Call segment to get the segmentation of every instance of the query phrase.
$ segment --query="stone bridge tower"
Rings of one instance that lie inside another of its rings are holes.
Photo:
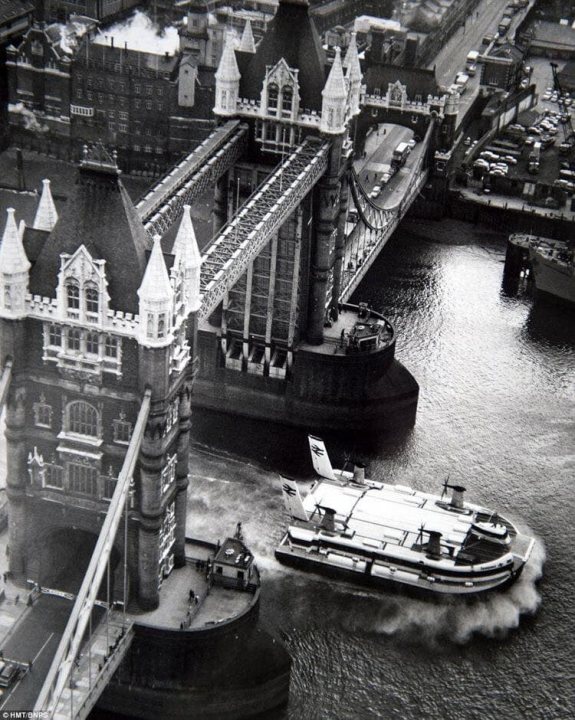
[[[201,406],[303,424],[309,427],[355,427],[401,403],[400,413],[407,424],[413,423],[418,385],[397,363],[398,379],[388,385],[382,380],[394,358],[391,342],[387,358],[378,342],[376,352],[361,357],[346,353],[342,339],[355,328],[358,319],[350,308],[340,328],[341,295],[344,282],[345,231],[348,206],[348,178],[353,156],[353,128],[361,108],[362,75],[355,38],[342,59],[338,48],[329,63],[305,0],[280,0],[275,16],[257,47],[244,42],[235,50],[232,38],[227,39],[217,71],[214,113],[222,123],[238,119],[248,130],[247,151],[217,183],[214,208],[214,231],[225,236],[225,224],[241,216],[241,205],[272,178],[277,212],[281,211],[282,197],[290,186],[290,203],[297,199],[295,208],[232,287],[228,289],[218,310],[200,323],[198,340],[200,367],[194,400]],[[320,177],[309,186],[302,180],[314,152],[321,151],[328,160]],[[286,183],[275,181],[279,166],[297,169]],[[217,265],[217,253],[212,260],[207,249],[206,266]]]
[[[7,493],[10,505],[9,546],[10,573],[19,580],[30,579],[55,588],[81,580],[111,498],[145,388],[152,388],[152,406],[136,470],[129,510],[127,552],[130,600],[148,610],[158,605],[161,582],[173,567],[184,563],[184,552],[191,394],[194,372],[196,312],[199,306],[199,276],[201,260],[188,210],[184,214],[174,239],[164,245],[148,236],[121,181],[115,159],[102,152],[86,154],[79,168],[75,191],[66,204],[65,214],[58,218],[46,180],[33,227],[17,226],[13,210],[9,210],[0,250],[0,347],[2,358],[13,357],[14,368],[6,415],[7,458]],[[117,596],[124,547],[121,537],[110,561]]]

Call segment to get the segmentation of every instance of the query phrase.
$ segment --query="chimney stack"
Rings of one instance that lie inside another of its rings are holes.
[[[451,502],[452,507],[459,509],[463,509],[463,499],[464,493],[466,489],[465,487],[456,485],[457,486],[451,486],[453,491],[452,495]]]
[[[427,546],[427,555],[434,559],[439,559],[441,555],[441,546],[440,544],[442,535],[441,532],[435,531],[429,531],[429,540]]]
[[[354,471],[353,478],[354,482],[360,485],[365,485],[365,464],[359,463],[354,464]]]

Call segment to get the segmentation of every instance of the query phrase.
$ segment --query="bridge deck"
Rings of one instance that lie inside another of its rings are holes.
[[[146,227],[150,232],[165,231],[168,227],[157,227],[157,223],[162,215],[169,215],[169,224],[175,221],[184,199],[188,203],[198,194],[203,191],[206,181],[213,183],[236,157],[233,148],[242,142],[247,133],[247,127],[236,120],[230,120],[214,130],[205,140],[150,189],[142,199],[137,203],[136,208]]]
[[[327,166],[330,143],[309,137],[291,153],[280,166],[254,193],[235,216],[211,243],[204,254],[201,276],[201,289],[203,296],[200,317],[204,318],[213,312],[225,294],[241,276],[248,266],[298,206],[323,174]]]

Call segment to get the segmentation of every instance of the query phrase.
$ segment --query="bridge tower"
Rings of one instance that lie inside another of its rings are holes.
[[[332,62],[328,61],[305,0],[280,0],[275,16],[259,44],[243,43],[236,49],[228,36],[217,71],[214,112],[222,127],[234,121],[247,128],[247,150],[216,183],[213,212],[214,239],[204,255],[203,296],[198,341],[200,366],[193,401],[200,406],[319,427],[357,427],[387,413],[387,422],[413,424],[418,390],[416,382],[394,359],[394,339],[382,340],[380,320],[367,314],[360,319],[351,307],[341,316],[347,215],[349,202],[348,180],[353,158],[353,127],[361,109],[362,73],[354,37],[343,59],[338,48]],[[371,327],[373,319],[373,345],[348,345],[359,327]],[[261,249],[244,264],[241,258],[254,245]],[[266,229],[278,216],[283,219],[268,235]],[[383,378],[392,368],[397,377],[389,383]],[[397,401],[402,409],[394,416],[392,408]],[[150,221],[161,222],[161,209]],[[226,247],[238,247],[230,257]],[[253,237],[241,240],[254,227]]]
[[[46,181],[33,227],[17,226],[13,211],[9,210],[0,251],[0,348],[2,359],[13,358],[13,371],[6,416],[7,460],[7,493],[9,501],[9,565],[13,577],[55,587],[78,572],[82,581],[82,558],[89,559],[101,527],[146,389],[152,389],[152,403],[136,470],[130,504],[125,546],[120,537],[112,557],[111,573],[116,596],[121,597],[121,562],[127,549],[130,601],[145,610],[157,607],[162,579],[184,561],[190,403],[194,372],[196,315],[199,305],[200,258],[188,210],[184,214],[174,239],[164,245],[148,236],[121,180],[115,159],[102,151],[87,151],[79,167],[76,188],[59,219]]]

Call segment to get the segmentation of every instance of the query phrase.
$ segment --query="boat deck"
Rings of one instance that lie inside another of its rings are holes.
[[[491,521],[504,522],[514,537],[516,532],[512,525],[484,508],[468,504],[462,509],[458,509],[434,495],[424,493],[399,485],[383,484],[381,489],[349,483],[344,484],[328,481],[320,481],[302,502],[312,522],[321,520],[318,506],[332,508],[335,512],[336,531],[352,543],[370,550],[380,550],[384,548],[399,558],[417,552],[426,553],[430,531],[441,532],[442,563],[458,566],[470,565],[493,561],[508,554],[510,550],[509,545],[489,541],[470,533],[473,523],[477,521],[487,522]]]

